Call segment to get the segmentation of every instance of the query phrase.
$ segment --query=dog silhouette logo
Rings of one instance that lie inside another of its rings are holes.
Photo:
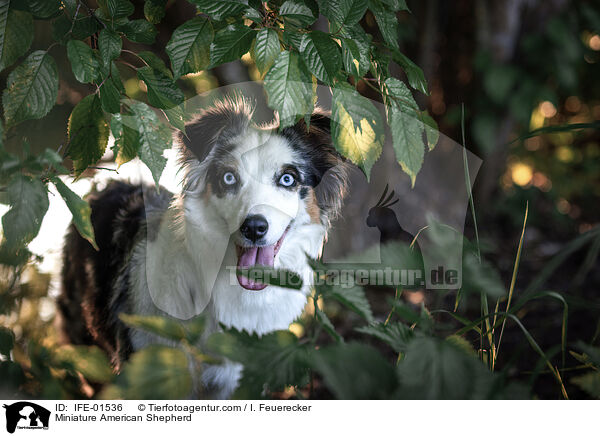
[[[6,417],[6,428],[9,433],[14,433],[16,429],[48,429],[51,412],[45,408],[34,403],[25,401],[21,401],[10,405],[4,405]]]

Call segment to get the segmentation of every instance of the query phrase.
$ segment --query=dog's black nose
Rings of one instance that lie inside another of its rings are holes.
[[[242,235],[253,242],[255,242],[261,238],[267,233],[268,229],[268,223],[266,219],[263,215],[249,215],[242,224],[240,228]]]

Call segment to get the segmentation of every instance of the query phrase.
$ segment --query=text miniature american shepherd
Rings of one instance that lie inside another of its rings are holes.
[[[306,257],[318,258],[330,223],[339,210],[347,183],[347,165],[332,146],[328,116],[322,112],[313,113],[308,129],[304,121],[278,132],[275,125],[257,125],[252,121],[253,109],[245,99],[235,98],[218,102],[186,125],[186,134],[177,138],[184,177],[181,192],[172,194],[154,187],[114,181],[103,190],[89,195],[98,252],[71,225],[64,250],[63,287],[59,300],[63,331],[67,340],[75,344],[95,344],[107,351],[117,368],[132,352],[161,339],[140,331],[127,328],[119,319],[119,313],[172,316],[185,319],[204,312],[208,320],[208,332],[218,329],[219,324],[261,334],[287,328],[303,311],[310,288],[311,273]],[[228,362],[203,369],[201,386],[195,386],[195,395],[213,398],[228,398],[236,388],[242,369],[239,364]],[[258,265],[296,271],[304,280],[303,288],[298,291],[257,283],[248,278],[232,276],[231,268]]]

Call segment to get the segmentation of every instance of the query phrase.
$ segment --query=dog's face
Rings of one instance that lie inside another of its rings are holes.
[[[306,254],[316,256],[315,245],[319,249],[330,219],[338,210],[346,186],[345,165],[332,147],[328,128],[329,120],[322,114],[313,115],[309,131],[303,122],[280,133],[274,128],[253,126],[251,120],[252,112],[245,101],[225,101],[203,113],[186,127],[187,137],[182,137],[182,150],[187,170],[184,196],[187,210],[209,210],[211,218],[205,223],[209,231],[220,232],[234,244],[238,268],[249,268],[256,265],[290,269],[301,274]],[[239,284],[247,290],[262,290],[267,286],[238,275]]]

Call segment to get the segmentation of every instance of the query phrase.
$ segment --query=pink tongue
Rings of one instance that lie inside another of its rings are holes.
[[[272,267],[274,266],[275,243],[273,245],[261,247],[255,247],[243,248],[241,253],[238,258],[237,268],[250,268],[258,264],[263,266]],[[255,282],[249,278],[241,275],[237,275],[238,282],[243,287],[250,290],[261,290],[263,289],[268,285]]]

